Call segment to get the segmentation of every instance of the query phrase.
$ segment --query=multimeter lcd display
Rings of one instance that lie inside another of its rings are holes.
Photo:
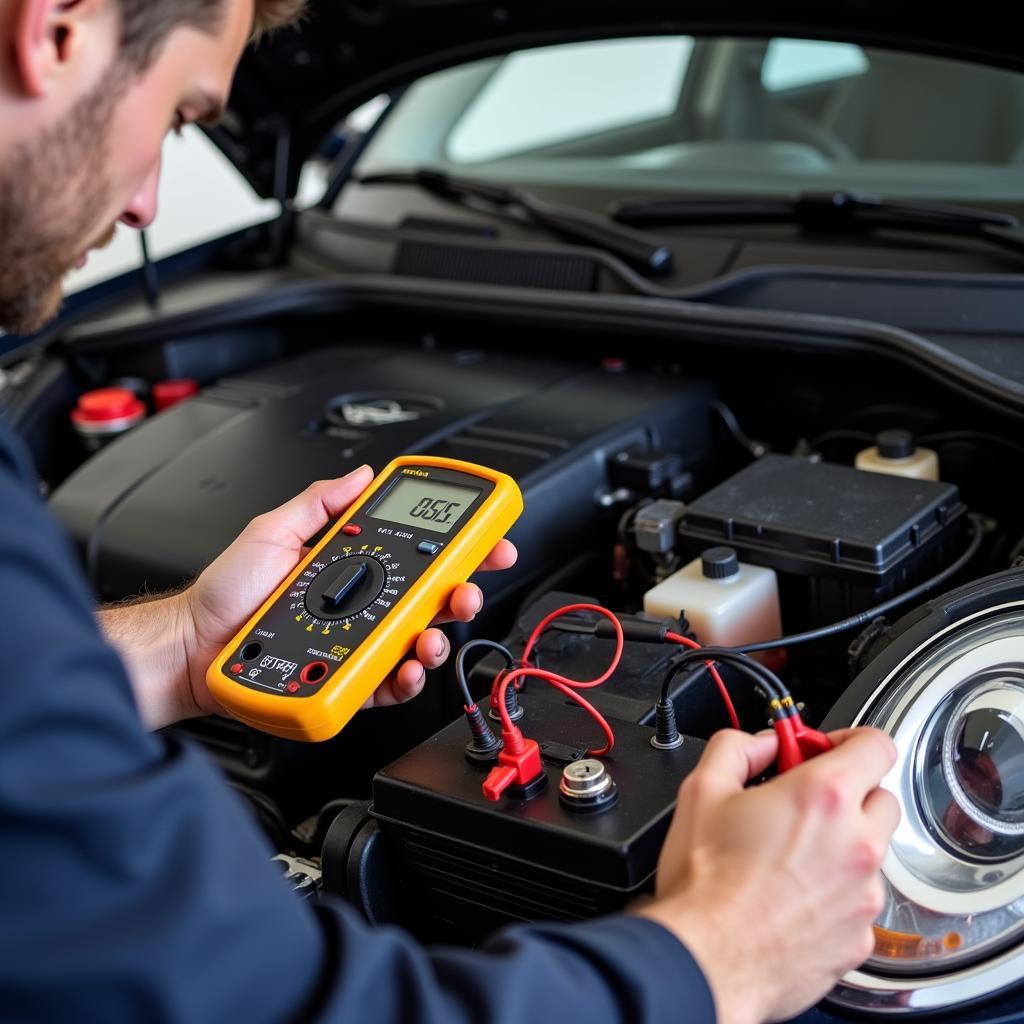
[[[384,497],[367,513],[370,518],[381,519],[407,526],[423,528],[434,532],[447,533],[452,529],[480,493],[479,489],[459,486],[408,477],[404,477],[386,493]]]

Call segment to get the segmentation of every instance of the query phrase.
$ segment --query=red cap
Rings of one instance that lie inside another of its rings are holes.
[[[176,404],[198,393],[199,387],[198,382],[191,378],[181,378],[161,381],[153,384],[152,393],[155,411],[160,411]]]
[[[122,388],[104,388],[86,392],[79,397],[76,407],[71,414],[71,419],[75,424],[86,427],[95,426],[109,426],[124,420],[126,426],[143,418],[146,413],[145,405],[130,390]]]

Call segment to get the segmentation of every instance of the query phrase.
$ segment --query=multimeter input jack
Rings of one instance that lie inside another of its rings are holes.
[[[308,664],[301,670],[299,678],[303,683],[310,684],[316,684],[325,678],[329,671],[329,666],[324,661],[316,661]]]
[[[263,646],[259,641],[252,641],[244,645],[240,653],[241,660],[248,662],[255,660],[262,654]]]

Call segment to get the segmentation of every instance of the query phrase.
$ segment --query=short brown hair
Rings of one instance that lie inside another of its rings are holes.
[[[155,57],[162,43],[173,29],[185,25],[204,31],[215,32],[223,19],[225,6],[233,0],[116,0],[121,14],[121,60],[135,70],[145,69]],[[254,0],[254,38],[294,22],[303,14],[308,0]]]

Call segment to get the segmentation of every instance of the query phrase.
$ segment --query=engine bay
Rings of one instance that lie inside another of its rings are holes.
[[[229,330],[79,355],[50,372],[50,416],[24,427],[51,488],[50,504],[75,540],[93,587],[107,601],[181,585],[196,575],[250,519],[318,480],[406,454],[446,456],[485,465],[516,478],[526,510],[510,535],[521,554],[514,570],[480,578],[486,606],[475,622],[446,626],[454,650],[483,639],[493,646],[465,658],[465,684],[495,733],[504,707],[538,744],[543,782],[491,800],[480,788],[495,764],[494,751],[476,757],[454,663],[434,672],[423,695],[406,707],[362,712],[335,741],[312,745],[270,737],[223,717],[176,726],[177,733],[206,746],[256,813],[301,897],[322,889],[349,898],[371,921],[400,923],[424,940],[473,944],[507,921],[584,918],[619,909],[651,888],[657,855],[683,778],[712,734],[732,721],[753,732],[770,724],[763,692],[731,664],[718,665],[729,705],[699,663],[674,672],[680,648],[663,642],[666,632],[728,649],[789,637],[756,657],[785,682],[807,726],[839,727],[870,719],[898,734],[904,718],[881,706],[937,636],[1024,600],[1019,564],[1024,526],[1011,481],[1024,457],[1011,420],[942,381],[862,353],[810,357],[794,351],[690,349],[686,360],[666,357],[664,341],[564,334],[438,317],[426,333],[397,316],[386,322],[353,316],[339,334],[337,318],[316,317]],[[865,978],[835,995],[840,1006],[868,1014],[927,1004],[956,1007],[1004,990],[1019,946],[1024,892],[1016,893],[1024,711],[1020,619],[1011,616],[1017,647],[956,677],[912,739],[906,757],[938,757],[927,792],[949,788],[959,827],[942,810],[922,815],[919,838],[965,869],[988,919],[980,931],[950,909],[939,878],[922,894],[921,865],[891,873],[893,900]],[[186,377],[199,389],[101,444],[86,445],[67,420],[89,389],[121,387],[151,409],[155,382]],[[596,608],[609,610],[626,629],[612,674],[586,698],[615,733],[614,749],[595,756],[596,725],[566,695],[533,679],[494,696],[508,664],[495,646],[563,678],[590,679],[605,672],[617,643]],[[661,696],[670,705],[680,743],[662,743]],[[983,977],[966,1000],[948,980],[956,970]],[[964,764],[987,764],[985,780],[956,775],[950,743]],[[995,753],[971,717],[1001,728]],[[918,806],[922,782],[911,769],[904,799]],[[534,636],[539,624],[566,606],[572,610]]]

